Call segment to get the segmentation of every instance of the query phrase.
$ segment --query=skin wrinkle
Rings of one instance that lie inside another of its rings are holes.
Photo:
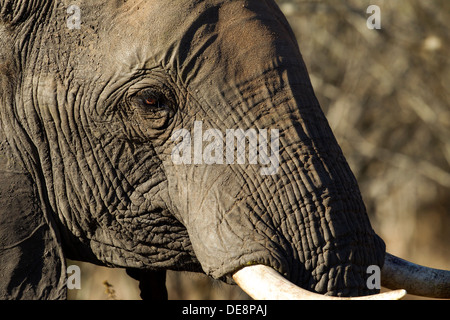
[[[224,233],[228,235],[226,236],[229,237],[230,236],[229,232]],[[223,221],[222,219],[221,221]],[[220,229],[219,230],[220,232]]]
[[[44,144],[42,145],[47,145],[48,141],[52,141],[52,138],[56,136],[55,121],[46,123],[48,124],[43,134],[39,133],[39,124],[37,124],[35,128],[31,127],[29,123],[28,126],[29,130],[33,132],[33,137],[37,140],[33,143],[37,145]],[[48,168],[52,173],[51,175],[45,176],[46,184],[53,187],[55,181],[59,181],[55,177],[55,167],[53,166],[54,160],[51,155],[47,155],[48,148],[44,148],[47,149],[43,152],[35,152],[41,159],[40,161],[42,166]],[[47,106],[41,107],[43,105],[38,102],[43,94],[42,91],[36,90],[35,97],[36,95],[36,104],[33,105],[37,107],[34,111],[37,111],[42,117],[43,120],[45,116],[38,112],[40,111],[51,112]],[[61,155],[61,146],[57,140],[55,146],[56,150],[55,155]],[[39,77],[36,81],[39,85],[46,80],[40,80],[44,77]],[[33,113],[25,115],[26,117],[32,119],[36,115]],[[48,194],[53,194],[53,189],[48,190]],[[53,207],[56,207],[57,204],[53,202]],[[53,110],[54,114],[58,114],[58,112]],[[67,217],[67,212],[62,216]],[[49,95],[47,96],[53,99],[53,96]],[[25,80],[30,81],[30,78]],[[25,83],[24,87],[25,89],[26,85]],[[39,88],[39,86],[35,86],[35,87]],[[56,102],[56,99],[52,100]],[[24,93],[25,96],[25,90]]]
[[[296,180],[295,180],[293,181],[298,181]],[[320,229],[319,228],[319,230],[320,230]]]
[[[249,180],[251,181],[251,179],[246,179]],[[259,230],[258,228],[257,230]]]
[[[88,135],[87,133],[86,136]]]
[[[250,188],[253,186],[255,191],[255,192],[244,193],[242,190],[236,198],[235,196],[235,200],[231,207],[230,207],[228,211],[231,212],[235,210],[237,208],[241,206],[240,201],[244,201],[245,199],[244,195],[247,195],[249,197],[253,196],[254,194],[258,192],[256,185],[253,185],[249,175],[246,172],[246,170],[244,170],[239,167],[236,167],[238,168],[232,171],[236,174],[239,174],[242,180],[247,182],[245,186],[246,188]],[[259,206],[259,202],[255,201],[255,206]],[[256,232],[260,232],[260,228],[255,228]],[[262,220],[258,220],[257,224],[258,223],[263,221]],[[260,196],[259,192],[257,196]],[[260,197],[258,200],[262,200]],[[222,224],[223,219],[223,217],[221,222]],[[252,208],[253,210],[254,212],[254,208]],[[236,234],[236,236],[240,236],[238,235]]]
[[[349,197],[349,193],[358,192],[344,161],[329,165],[339,152],[312,90],[293,35],[280,11],[270,12],[266,8],[277,6],[269,1],[215,1],[180,0],[177,5],[191,4],[191,10],[177,11],[175,4],[158,1],[146,2],[131,0],[126,3],[83,2],[83,33],[67,30],[64,3],[55,3],[51,21],[39,29],[42,40],[23,44],[34,60],[43,66],[33,65],[23,86],[22,96],[31,98],[38,110],[18,111],[24,132],[36,134],[41,124],[46,130],[32,142],[22,139],[16,144],[31,153],[36,150],[26,145],[33,143],[40,156],[30,167],[42,166],[52,207],[61,220],[62,240],[76,258],[89,261],[100,260],[110,266],[162,269],[203,269],[215,278],[221,278],[249,263],[263,263],[271,266],[304,287],[334,294],[354,294],[354,287],[365,285],[362,280],[354,281],[347,265],[362,260],[351,257],[383,250],[354,250],[363,234],[369,246],[375,243],[366,219],[354,217],[364,213],[357,196]],[[203,129],[280,129],[280,166],[277,176],[260,176],[260,166],[249,165],[217,166],[195,165],[180,167],[171,163],[171,133],[180,127],[192,131],[195,119],[203,122]],[[137,106],[130,106],[127,101],[132,94],[160,83],[174,93],[178,110],[165,130],[154,130],[150,121]],[[377,262],[378,258],[366,257],[360,267]],[[61,34],[54,39],[47,34]],[[344,241],[341,236],[355,237]],[[342,288],[344,281],[351,289]],[[346,190],[340,185],[351,184]]]
[[[60,138],[64,140],[67,142],[68,141],[76,142],[72,138],[69,132],[63,129],[66,128],[72,127],[67,124],[70,122],[69,117],[65,117],[65,113],[60,113],[61,117],[61,124],[58,125],[63,128],[62,132],[64,137]],[[69,159],[76,159],[76,156],[72,150],[67,147],[71,144],[67,143],[62,144],[59,142],[60,148],[66,150],[63,154],[64,162],[70,163]],[[74,190],[74,186],[69,180],[67,175],[63,171],[60,175],[64,177],[65,184],[66,194],[72,194],[72,190]],[[66,95],[65,99],[59,99],[58,104],[61,105],[66,105],[67,97]],[[67,220],[70,221],[74,221],[75,219],[71,212],[69,212],[70,216]],[[73,170],[75,167],[71,164],[66,165]],[[54,180],[57,181],[59,180],[56,175]],[[58,91],[58,97],[60,91]],[[60,137],[57,140],[59,141]],[[78,199],[79,201],[79,196]]]
[[[113,188],[117,191],[121,191],[120,186],[117,182],[117,174],[114,174],[114,166],[109,164],[105,158],[108,158],[105,153],[102,152],[104,147],[100,147],[100,145],[95,146],[92,144],[90,139],[87,139],[90,145],[90,148],[88,148],[84,151],[94,150],[93,151],[97,150],[97,152],[92,152],[92,159],[95,159],[95,171],[93,172],[93,176],[102,175],[102,170],[100,167],[99,159],[105,159],[108,163],[102,163],[103,169],[105,165],[110,169],[105,171],[112,174],[109,177],[105,182],[110,181],[111,185],[109,186],[107,185],[103,188],[97,185],[98,190],[101,192],[101,198],[104,199],[107,197],[108,190]],[[119,198],[123,202],[121,203],[126,203],[126,199],[122,200],[124,196],[126,197],[126,192],[120,192],[123,194]],[[87,131],[85,137],[89,137],[91,135]],[[100,152],[104,154],[100,156],[96,156]],[[106,200],[105,207],[107,207],[107,202]],[[126,182],[125,179],[121,181]],[[91,166],[91,170],[94,169]]]
[[[30,234],[23,238],[19,241],[14,243],[9,244],[6,246],[2,245],[1,247],[0,245],[0,250],[5,250],[12,249],[29,240],[42,228],[46,226],[47,225],[43,222],[42,222],[32,230]]]
[[[2,110],[2,114],[8,114],[11,118],[3,117],[2,120],[10,124],[6,125],[13,131],[13,136],[7,136],[8,142],[13,145],[12,148],[21,158],[24,168],[32,177],[35,184],[32,189],[37,199],[32,201],[40,202],[40,208],[44,212],[49,212],[48,201],[48,197],[43,186],[44,178],[40,171],[36,169],[42,165],[42,159],[37,151],[37,147],[33,143],[29,134],[30,130],[30,126],[36,125],[32,121],[28,121],[27,117],[20,117],[21,111],[16,109],[11,112],[10,110]],[[57,261],[53,260],[53,256],[62,257],[62,253],[60,248],[55,247],[56,243],[51,242],[48,239],[46,255],[47,262],[54,262],[53,268],[56,271],[50,270],[45,274],[44,279],[52,280],[54,284],[53,290],[49,297],[64,297],[62,289],[62,283],[65,277],[61,275],[60,271],[65,268],[64,261]],[[58,231],[54,230],[54,223],[51,217],[45,216],[38,217],[44,221],[47,228],[43,228],[39,235],[47,237],[54,240],[58,235]],[[10,105],[13,109],[21,103],[23,103],[23,99],[16,98],[16,101]],[[17,289],[18,295],[23,296],[22,287]],[[17,84],[17,88],[18,92],[24,90],[24,87]],[[33,260],[30,264],[31,267],[38,267]],[[39,258],[39,253],[36,254],[32,253],[33,258]],[[36,246],[42,244],[38,238]],[[22,248],[14,248],[19,250],[27,248],[23,245]],[[15,117],[10,115],[16,111]],[[21,124],[18,119],[25,121]],[[19,205],[25,205],[25,209],[28,209],[24,203]],[[22,214],[30,214],[27,211]],[[24,78],[20,76],[22,82]],[[42,138],[39,134],[37,137]],[[23,289],[27,289],[26,285]]]

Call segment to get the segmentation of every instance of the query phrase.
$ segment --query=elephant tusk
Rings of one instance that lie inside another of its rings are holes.
[[[406,289],[411,294],[436,298],[450,298],[450,271],[435,269],[422,266],[415,264],[399,258],[388,253],[386,253],[384,266],[381,271],[381,282],[382,286],[392,289],[396,289],[401,287]]]
[[[254,265],[252,266],[244,267],[233,274],[234,281],[248,294],[254,299],[259,300],[399,300],[406,294],[406,290],[397,290],[379,294],[368,296],[347,298],[326,296],[308,291],[295,285],[286,279],[274,269],[270,267],[262,265]]]

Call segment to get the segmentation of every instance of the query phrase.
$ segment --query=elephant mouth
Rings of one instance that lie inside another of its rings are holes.
[[[415,264],[386,253],[385,262],[381,275],[382,285],[395,290],[383,293],[368,296],[347,298],[326,296],[308,291],[293,284],[272,268],[262,265],[247,266],[235,272],[232,276],[235,282],[248,294],[253,298],[259,300],[398,300],[404,297],[407,292],[412,294],[436,298],[450,298],[450,272],[426,267]],[[398,289],[402,287],[407,289]]]

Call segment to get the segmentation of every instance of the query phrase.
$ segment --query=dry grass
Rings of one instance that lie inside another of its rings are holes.
[[[279,0],[282,9],[287,16],[296,34],[317,95],[339,142],[359,182],[374,228],[385,239],[389,252],[422,264],[450,270],[450,144],[450,59],[450,33],[448,27],[450,16],[450,0],[399,0],[393,1],[373,0],[323,1]],[[233,289],[226,285],[211,287],[207,278],[171,273],[167,284],[172,299],[223,299],[244,297],[239,289]],[[122,272],[83,266],[84,288],[73,298],[90,299],[107,299],[107,294],[92,294],[97,289],[103,292],[102,282],[106,280],[115,286],[117,299],[138,299],[136,283],[124,277]],[[366,9],[371,3],[381,7],[382,30],[369,30],[366,26]]]
[[[92,265],[92,264],[68,261],[69,264],[76,264],[80,266],[81,270],[81,290],[69,290],[69,299],[80,300],[136,300],[140,299],[139,294],[138,282],[127,276],[125,270],[121,269],[114,269]],[[170,300],[243,300],[249,298],[239,287],[228,285],[219,281],[212,280],[205,275],[187,272],[176,272],[168,271],[168,278],[166,283]]]

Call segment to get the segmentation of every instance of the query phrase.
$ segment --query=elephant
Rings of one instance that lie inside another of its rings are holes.
[[[317,100],[295,36],[282,12],[273,0],[76,0],[0,0],[0,245],[0,298],[5,299],[67,299],[66,259],[125,269],[132,278],[139,279],[142,299],[168,299],[165,284],[166,270],[202,272],[215,279],[238,285],[256,299],[397,299],[408,293],[450,298],[450,271],[426,268],[387,254],[385,244],[372,227],[356,180]],[[374,266],[381,271],[381,284],[395,290],[380,294],[379,288],[368,285],[369,269]]]

